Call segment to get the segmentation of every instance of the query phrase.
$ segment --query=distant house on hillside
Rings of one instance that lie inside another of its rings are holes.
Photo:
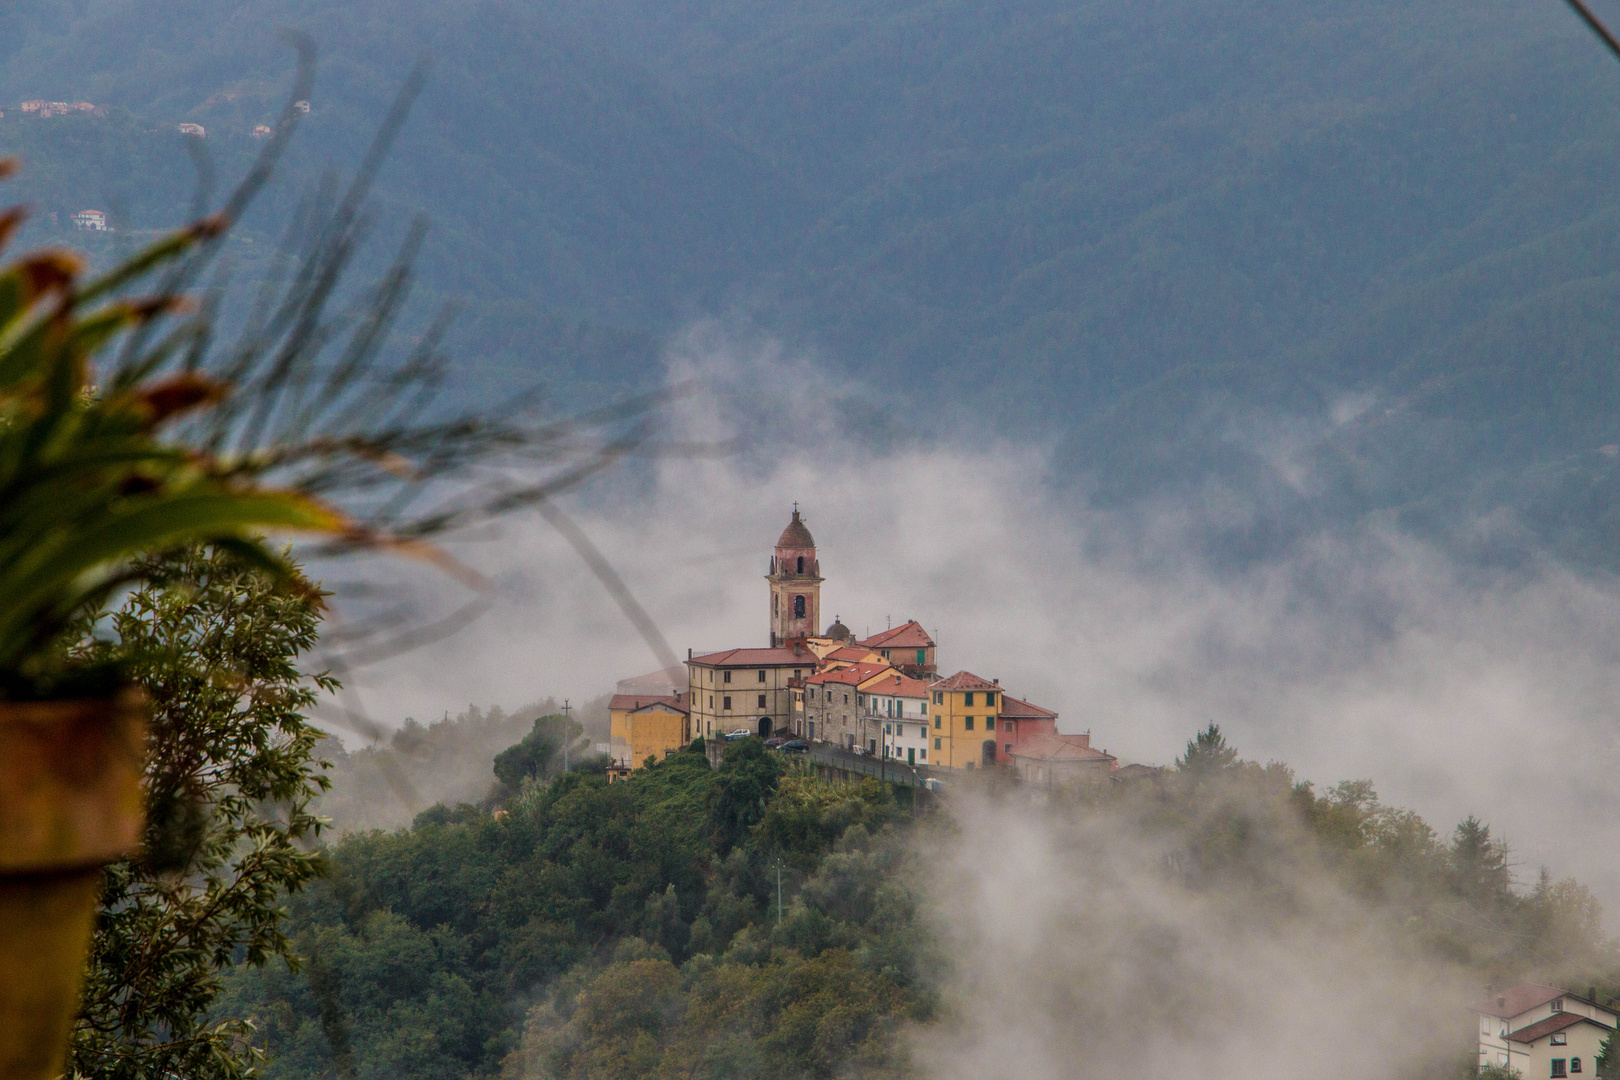
[[[178,125],[178,130],[182,135],[199,138],[206,138],[206,129],[201,125],[194,123],[187,122]]]
[[[42,118],[73,113],[93,113],[97,111],[95,106],[89,102],[54,102],[37,99],[21,102],[21,111],[26,114],[34,114]]]
[[[302,114],[308,114],[311,109],[310,101],[305,100],[294,101],[294,108]]]
[[[107,214],[103,211],[90,209],[85,209],[72,214],[71,219],[75,227],[83,230],[94,231],[109,231]]]
[[[1039,735],[1016,744],[1008,755],[1015,769],[1027,785],[1047,789],[1100,790],[1108,787],[1116,758],[1090,747],[1090,734],[1052,734]]]
[[[621,694],[614,695],[610,702],[610,732],[609,751],[614,767],[610,780],[619,778],[644,766],[648,758],[660,760],[687,745],[691,740],[689,715],[690,709],[682,694],[664,695]]]
[[[1478,1016],[1478,1067],[1494,1066],[1510,1068],[1527,1078],[1561,1078],[1591,1075],[1596,1072],[1596,1058],[1620,1022],[1620,1015],[1588,997],[1581,997],[1555,987],[1526,983],[1489,996],[1473,1008]]]
[[[268,125],[256,125],[252,130],[252,137],[257,138],[267,138],[272,134],[272,130]]]

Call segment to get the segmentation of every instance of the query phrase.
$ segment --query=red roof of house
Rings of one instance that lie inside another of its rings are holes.
[[[966,671],[962,671],[953,675],[930,684],[931,689],[947,691],[968,690],[999,690],[998,684],[983,679]]]
[[[1510,1033],[1507,1037],[1512,1041],[1529,1044],[1548,1035],[1564,1030],[1581,1022],[1589,1023],[1605,1031],[1614,1030],[1601,1022],[1580,1014],[1567,1012],[1553,1013],[1550,1017]]]
[[[1571,996],[1565,990],[1539,984],[1522,983],[1492,996],[1486,1001],[1475,1006],[1476,1011],[1503,1018],[1512,1018],[1557,998]]]
[[[928,681],[907,676],[900,672],[894,670],[889,678],[867,688],[868,693],[918,698],[926,697],[930,685]]]
[[[689,713],[689,707],[684,701],[682,695],[650,695],[616,694],[611,699],[609,704],[610,710],[634,711],[653,705],[661,705],[676,712]]]
[[[807,650],[802,651],[789,647],[773,648],[739,648],[691,657],[686,663],[717,667],[759,667],[814,666],[815,655]]]
[[[825,655],[824,661],[829,660],[852,661],[858,662],[863,661],[872,654],[872,650],[864,648],[851,646],[842,646]]]
[[[846,668],[823,672],[812,676],[804,680],[806,684],[823,684],[832,683],[857,685],[889,669],[888,665],[880,663],[873,664],[863,663],[852,665]]]
[[[1015,744],[1010,756],[1036,760],[1061,761],[1100,760],[1115,761],[1114,757],[1089,747],[1089,735],[1042,734]]]
[[[1056,712],[1007,695],[1003,694],[1001,707],[999,711],[1000,716],[1005,719],[1056,719],[1058,715]]]
[[[862,640],[859,644],[871,648],[928,648],[935,647],[935,643],[917,621],[911,620],[903,624]]]

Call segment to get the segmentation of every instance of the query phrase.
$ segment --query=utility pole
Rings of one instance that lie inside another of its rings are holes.
[[[565,699],[564,708],[563,750],[564,764],[563,774],[567,774],[569,770],[569,744],[571,740],[571,730],[570,707],[568,699]]]

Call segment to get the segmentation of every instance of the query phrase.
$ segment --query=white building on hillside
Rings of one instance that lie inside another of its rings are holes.
[[[1478,1018],[1478,1066],[1508,1067],[1527,1079],[1544,1078],[1588,1077],[1595,1074],[1597,1056],[1620,1022],[1620,1014],[1591,1000],[1554,987],[1528,983],[1494,994],[1474,1007]]]

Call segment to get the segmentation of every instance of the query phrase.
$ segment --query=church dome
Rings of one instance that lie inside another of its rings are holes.
[[[778,539],[777,548],[799,549],[812,548],[816,545],[810,532],[801,519],[799,511],[795,508],[790,522]]]
[[[843,641],[851,640],[853,635],[849,628],[843,625],[837,616],[835,616],[835,621],[825,632],[825,637],[832,639]]]

